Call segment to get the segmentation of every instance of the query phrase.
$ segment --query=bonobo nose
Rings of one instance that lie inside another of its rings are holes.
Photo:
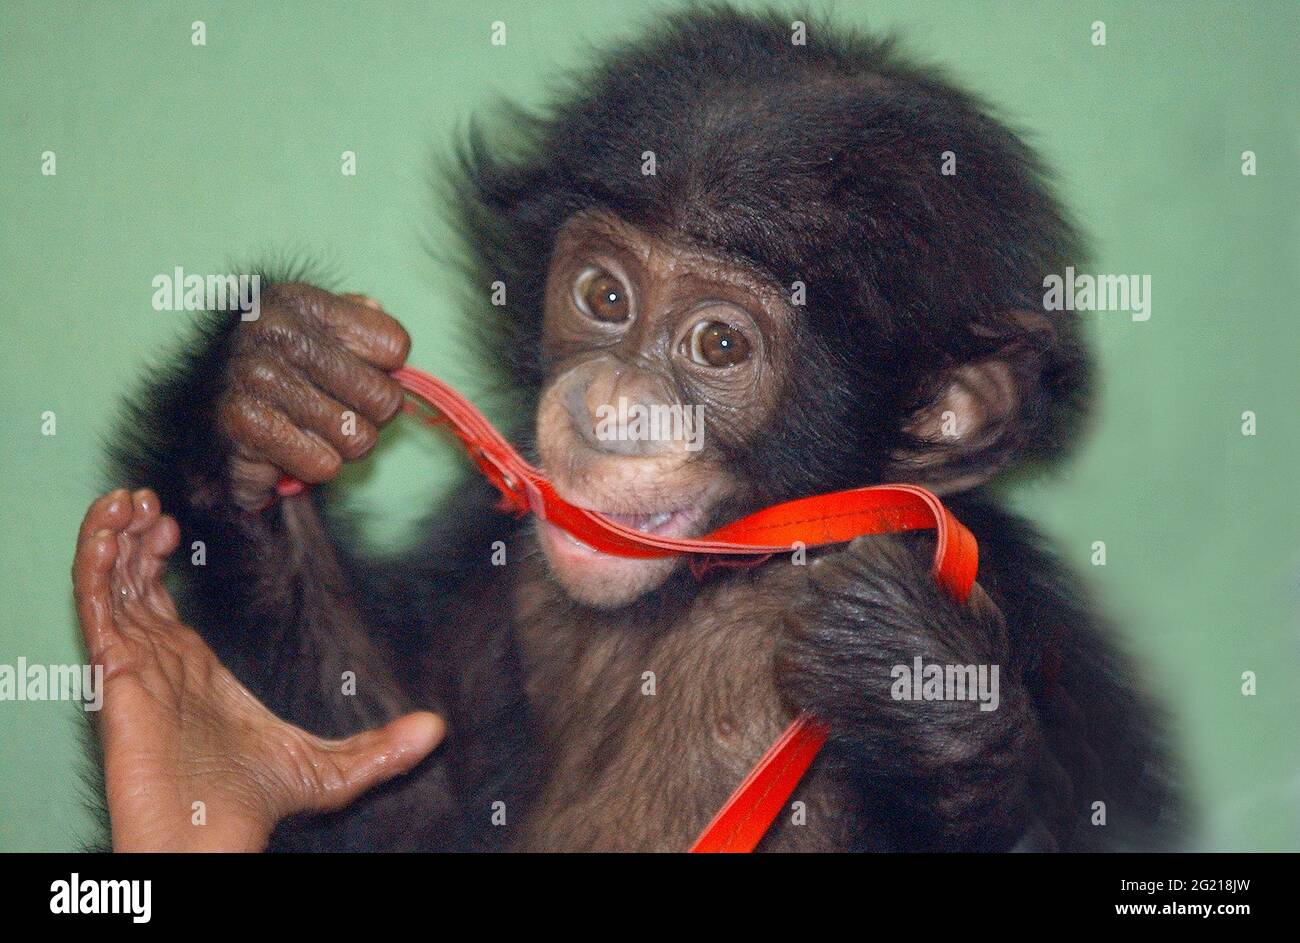
[[[619,362],[603,359],[578,368],[569,375],[563,402],[576,430],[583,440],[594,449],[613,454],[635,456],[659,455],[675,449],[673,413],[683,408],[675,405],[667,382],[651,372]]]

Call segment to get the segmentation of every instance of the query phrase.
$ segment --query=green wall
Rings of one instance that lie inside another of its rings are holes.
[[[445,261],[420,247],[446,244],[429,181],[433,158],[498,95],[536,101],[555,69],[584,65],[587,41],[617,38],[671,4],[573,1],[448,3],[199,3],[135,4],[7,3],[0,7],[0,330],[0,663],[79,661],[67,576],[78,519],[103,483],[100,457],[116,399],[184,334],[189,316],[152,310],[150,279],[175,267],[212,273],[276,253],[322,258],[348,287],[376,295],[412,329],[415,363],[474,393],[476,378],[455,339],[454,280]],[[1020,487],[1016,499],[1045,526],[1105,600],[1173,709],[1204,819],[1200,844],[1219,849],[1297,849],[1300,772],[1296,733],[1300,595],[1297,296],[1297,49],[1300,3],[982,3],[878,1],[828,4],[843,23],[906,28],[913,46],[985,95],[1045,153],[1096,249],[1092,271],[1152,275],[1153,315],[1146,323],[1115,313],[1086,315],[1104,371],[1097,425],[1078,460],[1057,477]],[[89,822],[79,803],[76,706],[0,702],[0,849],[73,849]],[[422,432],[400,428],[355,480],[355,504],[372,522],[375,542],[399,541],[448,470],[448,454]],[[489,45],[491,21],[506,21],[507,46]],[[357,152],[357,176],[340,175],[341,151]],[[1092,541],[1106,541],[1108,565],[1090,566]],[[1258,176],[1242,176],[1240,153],[1257,152]],[[1258,673],[1258,695],[1241,695],[1242,671]],[[1241,435],[1242,411],[1258,414],[1258,435]],[[207,46],[191,45],[192,21],[206,22]],[[1107,46],[1091,45],[1092,21],[1106,22]],[[57,176],[41,175],[41,154],[56,152]],[[56,413],[57,435],[41,435],[41,414]]]

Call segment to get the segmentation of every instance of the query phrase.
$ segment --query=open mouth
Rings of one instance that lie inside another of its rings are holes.
[[[672,532],[674,524],[687,516],[693,516],[694,508],[672,511],[663,511],[651,514],[623,514],[600,512],[608,519],[626,527],[648,534],[658,534]]]
[[[690,537],[703,517],[704,507],[700,505],[681,509],[638,514],[595,511],[613,522],[645,534],[670,537]],[[561,556],[593,556],[609,559],[604,554],[565,531],[543,521],[541,529],[545,539],[554,551],[559,551]],[[626,560],[627,564],[638,561]]]

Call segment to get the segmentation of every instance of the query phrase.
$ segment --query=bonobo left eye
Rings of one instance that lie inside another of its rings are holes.
[[[587,316],[606,323],[616,323],[628,320],[630,316],[630,302],[629,293],[619,278],[602,268],[591,266],[583,270],[574,282],[573,291],[574,304]]]
[[[743,333],[729,324],[719,321],[702,321],[693,328],[685,341],[687,351],[694,362],[703,366],[718,368],[734,366],[747,360],[750,355],[750,343]]]

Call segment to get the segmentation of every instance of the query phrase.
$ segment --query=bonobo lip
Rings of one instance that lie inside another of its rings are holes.
[[[682,537],[691,536],[704,516],[705,508],[700,505],[671,511],[639,514],[600,512],[611,520],[644,533],[667,537]],[[633,558],[623,558],[597,550],[567,532],[546,521],[539,521],[540,530],[543,541],[550,553],[562,560],[586,559],[590,563],[600,560],[617,561],[621,564],[631,565],[642,564],[650,561]]]
[[[555,484],[556,489],[562,498],[577,506],[600,514],[614,522],[646,534],[668,537],[680,537],[693,536],[705,517],[711,502],[703,502],[683,507],[661,507],[647,506],[650,502],[640,502],[629,499],[617,502],[608,502],[605,507],[594,506],[591,500],[574,500],[561,485]],[[594,555],[600,552],[553,525],[547,524],[544,529],[552,539],[552,544],[567,545],[570,550],[580,550]]]
[[[699,515],[699,507],[688,507],[680,509],[637,514],[606,512],[598,512],[610,520],[643,533],[660,535],[681,536],[680,529],[686,522],[696,520]]]

